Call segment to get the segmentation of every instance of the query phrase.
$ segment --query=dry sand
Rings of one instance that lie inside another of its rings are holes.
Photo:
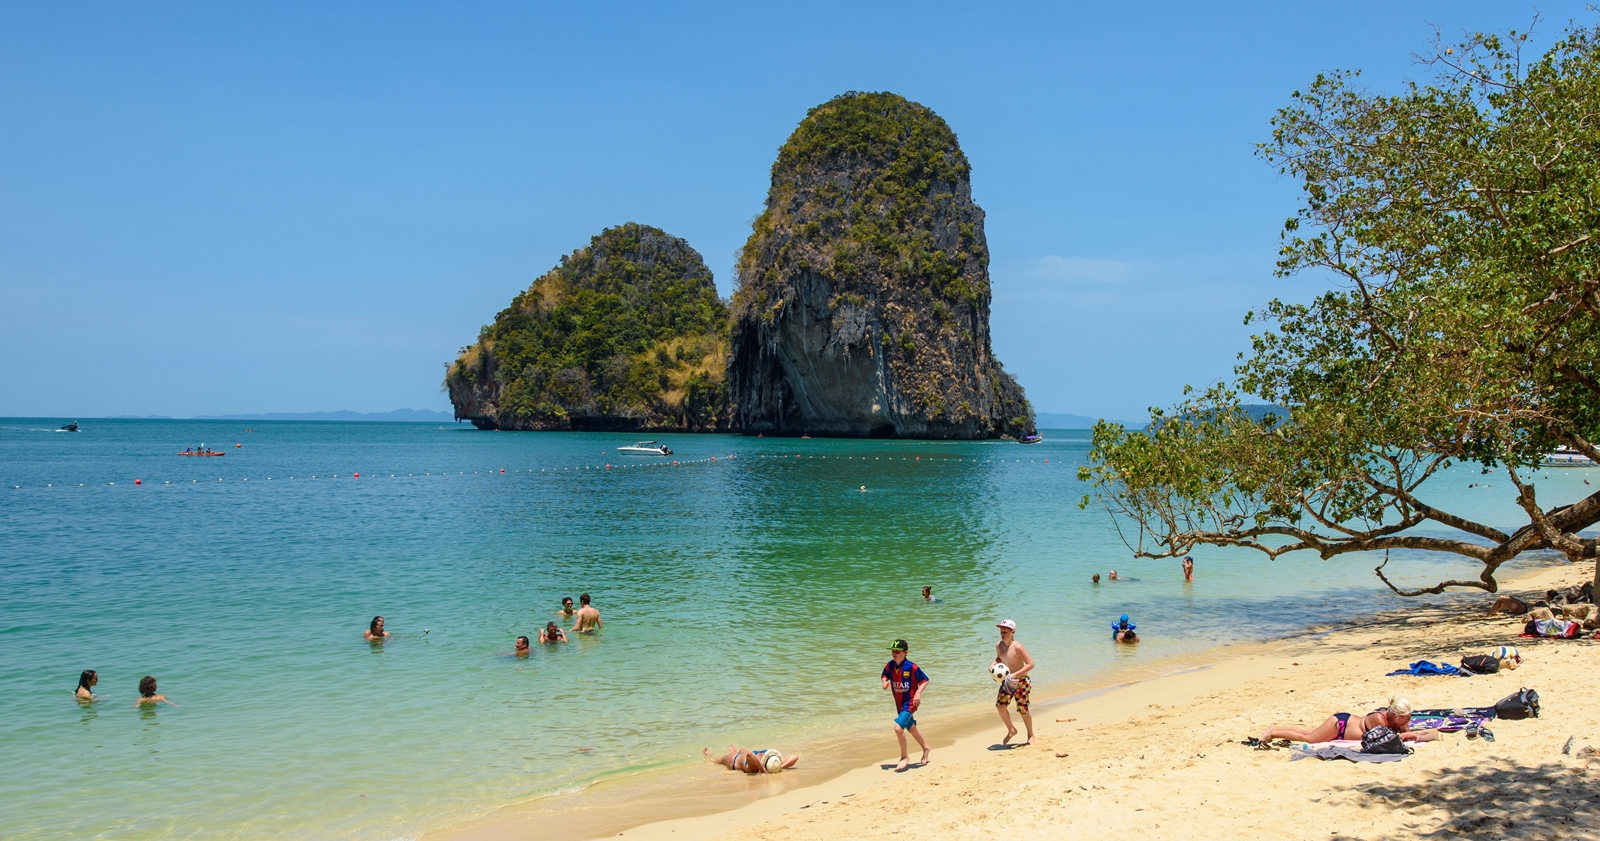
[[[1579,759],[1585,747],[1600,750],[1599,641],[1519,640],[1520,618],[1483,618],[1482,607],[1412,608],[1362,624],[1262,646],[1206,668],[1124,686],[1070,703],[1035,703],[1036,744],[997,750],[1000,726],[937,751],[929,766],[895,774],[891,758],[816,785],[790,790],[731,811],[648,824],[624,831],[627,839],[737,838],[852,839],[901,835],[923,839],[1104,837],[1152,839],[1229,838],[1338,839],[1447,838],[1600,839],[1600,760]],[[1368,712],[1398,693],[1421,709],[1490,705],[1525,685],[1539,691],[1544,709],[1541,718],[1494,722],[1495,743],[1449,733],[1400,762],[1379,764],[1309,759],[1290,763],[1288,750],[1258,751],[1238,743],[1275,723],[1313,726],[1336,711]],[[1519,670],[1472,678],[1383,676],[1420,658],[1453,663],[1501,644],[1518,645],[1527,661]],[[1521,595],[1589,579],[1588,564],[1543,570],[1515,582]],[[726,779],[707,766],[708,788]],[[1561,752],[1572,736],[1572,756]]]

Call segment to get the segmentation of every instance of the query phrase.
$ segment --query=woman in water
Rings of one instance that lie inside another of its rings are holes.
[[[539,640],[540,644],[549,644],[569,641],[567,634],[554,622],[549,622],[545,629],[541,630]]]
[[[140,699],[136,702],[136,706],[155,705],[162,703],[173,704],[165,696],[157,693],[157,679],[147,675],[141,679],[139,683]]]
[[[81,701],[90,701],[97,700],[91,689],[98,683],[97,671],[93,670],[85,670],[81,673],[79,683],[75,692],[75,697]]]
[[[728,753],[720,757],[713,757],[707,748],[703,748],[703,754],[708,761],[722,765],[730,770],[739,770],[751,775],[769,773],[765,766],[765,756],[773,751],[764,749],[756,751],[741,749],[729,744]],[[782,758],[779,770],[786,770],[793,767],[799,760],[799,755],[790,755]]]
[[[364,632],[364,640],[371,642],[381,642],[394,636],[384,629],[384,618],[381,616],[376,616],[372,619],[368,630]]]
[[[1280,738],[1314,743],[1338,740],[1360,740],[1366,731],[1379,726],[1386,726],[1406,741],[1422,742],[1436,739],[1438,735],[1436,730],[1410,731],[1409,726],[1413,706],[1405,699],[1392,697],[1387,707],[1361,716],[1343,712],[1334,714],[1317,727],[1308,729],[1299,727],[1275,725],[1268,728],[1260,739],[1264,742]]]

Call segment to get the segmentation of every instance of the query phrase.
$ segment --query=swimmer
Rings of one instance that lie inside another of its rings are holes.
[[[861,485],[859,489],[861,492],[865,492],[867,489],[865,485]]]
[[[571,619],[575,615],[575,611],[573,607],[573,599],[570,597],[564,597],[562,600],[562,606],[556,615],[567,619]]]
[[[1135,643],[1139,641],[1135,630],[1137,626],[1130,622],[1129,614],[1122,614],[1117,622],[1112,623],[1114,641],[1125,643]]]
[[[730,743],[727,753],[720,757],[713,757],[708,748],[703,748],[703,755],[710,762],[722,765],[730,770],[741,770],[750,775],[770,773],[765,766],[765,755],[772,752],[768,749],[754,750],[741,749]],[[786,770],[793,767],[799,760],[799,755],[783,756],[779,770]]]
[[[542,629],[539,636],[539,641],[541,645],[570,641],[567,635],[555,622],[549,622],[544,630]]]
[[[1092,584],[1097,585],[1101,582],[1101,575],[1097,573],[1092,576]]]
[[[98,683],[97,671],[93,670],[85,670],[81,673],[79,683],[75,692],[76,698],[81,701],[90,701],[97,700],[91,689]]]
[[[515,646],[514,655],[518,657],[524,657],[528,656],[530,647],[530,639],[526,636],[518,636],[515,641],[514,646]]]
[[[580,597],[580,607],[575,616],[573,631],[580,633],[591,633],[604,627],[599,611],[591,605],[591,596],[587,593],[582,593]]]
[[[1336,713],[1315,728],[1306,728],[1276,725],[1269,727],[1260,740],[1264,742],[1279,738],[1308,742],[1321,742],[1339,740],[1361,740],[1366,731],[1379,726],[1386,726],[1406,741],[1420,742],[1438,739],[1438,731],[1430,729],[1412,733],[1409,728],[1413,708],[1406,699],[1392,697],[1387,707],[1359,717],[1345,712]]]
[[[157,680],[152,676],[144,676],[139,683],[140,698],[136,703],[136,707],[142,707],[148,705],[156,705],[163,703],[176,706],[162,695],[157,693]]]
[[[394,636],[384,629],[384,618],[381,616],[376,616],[372,619],[368,630],[364,632],[364,640],[371,642],[381,642]]]
[[[1114,581],[1118,579],[1118,574],[1114,569],[1110,570],[1108,578],[1109,580]]]
[[[1192,557],[1187,556],[1183,560],[1182,567],[1186,582],[1192,582],[1194,565]]]
[[[922,597],[925,602],[931,603],[940,602],[940,599],[932,595],[932,590],[931,586],[924,586],[922,589]]]

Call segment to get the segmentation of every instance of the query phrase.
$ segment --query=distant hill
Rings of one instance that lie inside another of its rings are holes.
[[[1091,429],[1099,419],[1094,417],[1064,413],[1037,412],[1036,417],[1036,426],[1040,429]],[[1130,426],[1134,424],[1124,424]]]
[[[425,422],[432,423],[454,421],[452,413],[431,410],[399,409],[387,412],[363,413],[348,410],[324,412],[286,413],[258,413],[197,416],[191,419],[254,420],[402,422]]]

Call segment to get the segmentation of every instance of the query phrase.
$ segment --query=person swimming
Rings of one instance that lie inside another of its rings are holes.
[[[539,638],[540,645],[570,641],[565,631],[558,626],[555,622],[549,622],[545,629],[541,630]]]
[[[79,683],[75,692],[75,696],[82,701],[92,701],[96,699],[91,689],[99,682],[96,670],[85,670],[81,673]]]
[[[530,639],[526,636],[519,636],[515,638],[514,647],[514,655],[518,657],[524,657],[528,656],[530,648]]]
[[[1114,581],[1118,579],[1118,573],[1114,569],[1109,572],[1108,579]]]
[[[139,685],[140,697],[135,706],[157,705],[163,703],[174,705],[163,695],[157,693],[157,681],[155,677],[147,675],[140,680]]]
[[[925,602],[933,603],[942,601],[940,599],[932,595],[932,590],[931,586],[924,586],[922,589],[922,597]]]
[[[562,606],[556,615],[566,619],[570,619],[574,616],[576,612],[573,606],[573,601],[572,597],[564,597],[562,600]]]
[[[1128,614],[1122,614],[1117,622],[1112,622],[1113,638],[1115,642],[1132,643],[1138,642],[1138,637],[1136,633],[1136,625],[1131,622]]]
[[[1097,585],[1101,582],[1101,575],[1097,573],[1092,576],[1092,584]]]
[[[369,625],[369,629],[364,632],[364,639],[370,642],[381,642],[394,636],[384,629],[385,619],[380,615],[374,617]]]

